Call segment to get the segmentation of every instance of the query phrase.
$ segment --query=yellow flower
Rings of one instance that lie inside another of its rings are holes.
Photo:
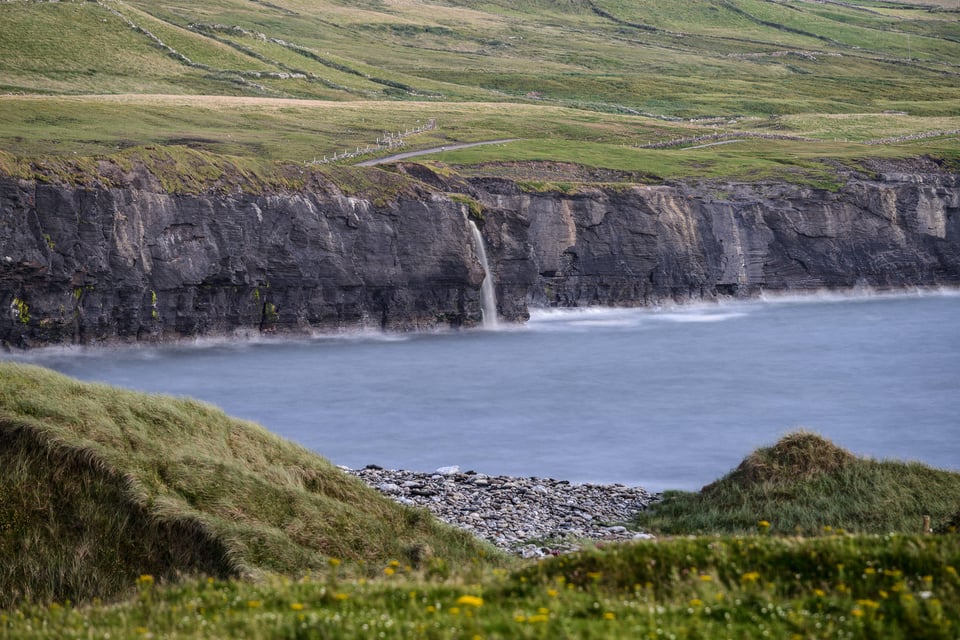
[[[689,601],[689,605],[692,607],[699,607],[703,605],[703,601],[699,598],[695,598]]]
[[[395,574],[396,570],[392,567],[387,566],[384,570],[385,575],[387,576],[391,576]]]
[[[144,574],[139,576],[138,583],[145,585],[149,585],[154,583],[154,577],[148,574]]]
[[[296,602],[290,605],[291,609],[295,611],[300,611],[304,609],[304,605],[302,603]]]
[[[864,613],[861,609],[857,608],[855,608],[851,611],[851,615],[855,616],[856,617],[861,617],[865,614]]]
[[[818,597],[824,597],[826,594],[824,590],[817,588],[813,590],[814,595]]]
[[[879,607],[879,603],[875,601],[868,599],[857,599],[857,605],[870,609],[876,609]]]
[[[534,615],[527,618],[527,622],[533,624],[545,622],[549,620],[548,615],[537,614],[539,615]]]
[[[396,560],[391,560],[388,564],[388,566],[393,567],[395,568],[400,566],[400,562]]]
[[[452,607],[448,610],[451,615],[457,615],[460,613],[460,609],[457,607]]]
[[[758,528],[761,533],[765,533],[770,529],[771,525],[770,521],[764,520],[760,520],[757,524]]]
[[[707,574],[703,574],[699,576],[699,580],[706,582],[712,581],[712,576],[711,576]]]
[[[947,566],[945,569],[946,572],[951,575],[955,575],[957,574],[957,570],[952,566]]]
[[[602,574],[601,572],[587,572],[587,577],[595,581],[599,580],[601,578]]]
[[[429,613],[436,613],[437,609],[434,605],[428,605],[425,610]]]
[[[557,596],[559,592],[557,590],[553,589],[548,589],[546,594],[550,597],[555,597]]]
[[[758,581],[760,577],[760,573],[753,571],[755,572],[751,572],[745,573],[741,576],[741,581],[751,583]]]
[[[606,620],[613,620],[616,618],[615,613],[611,612],[608,611],[603,614],[603,618]]]
[[[483,605],[483,601],[482,597],[469,595],[462,595],[457,599],[456,603],[460,605],[465,605],[473,607],[479,607]]]
[[[258,600],[248,600],[247,603],[248,608],[258,608],[262,606],[262,602]]]
[[[538,614],[543,615],[548,615],[549,613],[549,609],[544,607],[540,607],[539,609],[538,607]]]
[[[135,628],[135,633],[142,635],[144,635],[148,633],[149,632],[147,628],[142,626],[140,627]]]
[[[867,575],[873,575],[877,572],[876,571],[873,567],[867,567],[863,572]]]
[[[334,598],[339,601],[343,601],[348,599],[349,595],[345,593],[339,592],[335,594]]]
[[[522,623],[526,621],[526,617],[522,615],[515,615],[514,617],[514,621],[518,623]]]
[[[337,567],[341,564],[341,560],[340,559],[331,557],[332,558],[329,558],[328,562],[331,567]]]

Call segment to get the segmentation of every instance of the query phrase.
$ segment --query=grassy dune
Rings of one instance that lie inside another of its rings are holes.
[[[192,574],[226,577],[256,577],[272,571],[294,575],[327,567],[330,558],[344,561],[354,573],[395,560],[411,566],[466,563],[492,551],[470,536],[440,524],[425,511],[406,508],[388,500],[319,457],[250,423],[232,419],[213,407],[190,400],[149,396],[76,381],[40,368],[0,362],[0,608],[25,600],[88,600],[95,597],[113,597],[133,587],[138,575],[149,574],[164,580]]]
[[[773,446],[759,449],[748,456],[735,470],[696,493],[667,492],[663,501],[641,515],[638,525],[669,535],[716,533],[742,535],[757,531],[757,521],[765,520],[770,531],[782,534],[813,534],[834,529],[863,533],[921,532],[924,516],[930,516],[932,526],[939,528],[960,510],[960,474],[931,468],[922,464],[859,458],[814,434],[799,432],[785,437]]]

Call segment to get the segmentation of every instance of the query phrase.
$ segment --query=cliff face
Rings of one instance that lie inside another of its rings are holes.
[[[227,333],[238,330],[263,331],[367,326],[400,330],[446,323],[455,325],[480,320],[479,288],[483,279],[462,204],[425,192],[417,199],[402,199],[379,208],[368,201],[312,191],[274,196],[181,196],[134,188],[85,190],[6,180],[0,182],[0,341],[20,347],[51,342],[79,342]]]
[[[752,295],[764,290],[809,290],[863,286],[960,285],[960,176],[940,174],[914,175],[896,174],[876,180],[851,180],[838,193],[783,184],[722,184],[582,189],[574,197],[521,193],[514,184],[498,180],[481,180],[476,184],[489,221],[486,232],[494,247],[505,306],[526,288],[527,300],[533,304],[566,306],[650,304],[666,300],[713,298],[719,295]]]
[[[524,192],[513,182],[487,178],[447,185],[438,177],[387,203],[345,197],[334,189],[317,187],[280,195],[171,195],[142,180],[130,180],[124,187],[74,188],[0,178],[0,343],[17,346],[116,339],[126,340],[252,331],[330,329],[365,326],[399,330],[444,325],[471,325],[479,322],[482,274],[468,224],[468,206],[442,193],[459,190],[483,204],[483,230],[494,272],[501,316],[514,320],[526,318],[527,305],[649,304],[659,301],[750,294],[763,290],[808,290],[822,287],[960,285],[960,176],[935,171],[887,174],[873,180],[851,179],[838,193],[782,184],[583,187],[574,194]]]

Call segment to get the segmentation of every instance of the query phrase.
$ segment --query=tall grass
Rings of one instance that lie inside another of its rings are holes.
[[[230,418],[216,408],[191,400],[151,396],[78,381],[35,367],[0,362],[0,608],[25,600],[82,600],[115,595],[130,587],[138,575],[146,573],[168,580],[183,574],[253,577],[269,572],[296,574],[325,567],[331,557],[345,562],[357,571],[395,559],[412,566],[434,561],[445,564],[463,563],[485,554],[494,561],[500,556],[468,534],[440,524],[425,511],[397,505],[319,457],[252,424]]]
[[[943,523],[960,510],[960,474],[931,468],[923,464],[858,458],[815,434],[799,432],[787,436],[773,446],[756,450],[732,472],[696,493],[670,491],[665,493],[663,501],[640,515],[636,524],[664,534],[743,534],[757,531],[758,522],[767,522],[771,532],[783,534],[814,534],[835,529],[864,533],[921,532],[924,516],[930,516],[934,526]]]

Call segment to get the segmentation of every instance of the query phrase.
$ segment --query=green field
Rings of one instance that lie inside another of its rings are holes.
[[[305,163],[375,145],[387,133],[403,133],[436,121],[435,130],[405,137],[405,149],[426,149],[455,142],[515,138],[522,141],[506,147],[485,147],[440,157],[442,161],[470,167],[500,161],[555,160],[641,171],[660,177],[796,178],[817,184],[830,169],[816,166],[816,160],[921,155],[955,158],[960,122],[960,6],[898,2],[817,3],[800,0],[656,0],[640,3],[606,0],[485,2],[394,0],[390,2],[334,2],[214,0],[210,3],[117,1],[0,2],[0,150],[27,160],[57,156],[111,156],[135,146],[180,146],[262,162]],[[679,148],[638,150],[643,145],[695,137],[737,134],[787,135],[799,139],[772,141],[762,138],[677,153]],[[792,167],[785,172],[769,161]],[[899,142],[902,136],[927,136]]]

